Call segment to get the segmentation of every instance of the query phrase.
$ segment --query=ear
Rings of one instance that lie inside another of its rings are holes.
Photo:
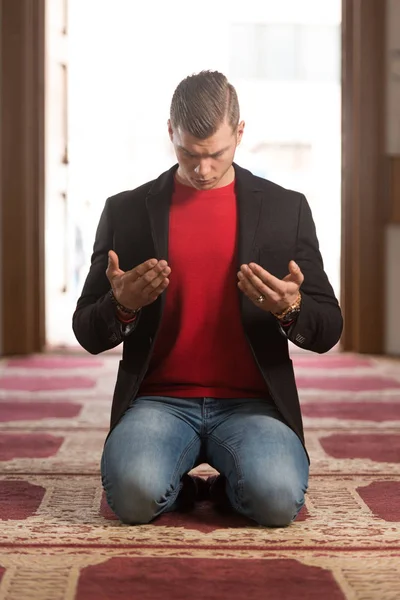
[[[237,130],[237,146],[240,144],[243,136],[245,126],[245,122],[242,120],[239,124]]]
[[[168,132],[171,142],[173,141],[173,131],[171,121],[172,120],[168,119],[168,124],[167,122],[168,128]]]

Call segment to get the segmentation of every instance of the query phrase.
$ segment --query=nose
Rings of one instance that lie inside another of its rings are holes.
[[[199,163],[195,169],[194,170],[196,174],[197,175],[202,179],[206,179],[208,174],[210,173],[210,163],[208,159],[201,159]]]

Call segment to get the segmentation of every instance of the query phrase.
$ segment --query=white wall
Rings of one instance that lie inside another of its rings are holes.
[[[386,152],[387,156],[400,156],[400,0],[387,0],[387,18],[386,29],[387,33],[386,54],[387,83],[386,94]],[[386,248],[386,320],[385,351],[389,354],[400,355],[400,320],[399,316],[400,294],[400,225],[393,224],[387,227],[385,240]]]

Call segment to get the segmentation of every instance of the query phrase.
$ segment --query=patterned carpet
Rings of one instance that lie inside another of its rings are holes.
[[[399,600],[400,588],[400,362],[333,353],[325,356],[302,354],[293,356],[305,420],[307,445],[312,459],[310,486],[305,508],[296,522],[287,529],[262,529],[239,517],[221,516],[205,502],[190,514],[167,514],[149,526],[133,527],[121,525],[105,505],[99,477],[99,461],[109,419],[110,399],[119,356],[50,355],[0,361],[0,600],[111,600],[118,598],[149,600],[223,599],[236,600],[322,600]],[[213,472],[206,464],[196,470],[205,475]]]

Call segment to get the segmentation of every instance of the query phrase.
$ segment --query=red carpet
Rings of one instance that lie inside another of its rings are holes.
[[[297,521],[287,529],[268,530],[255,526],[244,518],[221,515],[205,502],[188,514],[167,514],[149,526],[131,527],[121,525],[105,504],[99,477],[99,461],[109,419],[110,399],[119,356],[111,355],[103,357],[50,355],[0,361],[0,600],[111,600],[122,598],[146,600],[294,600],[399,600],[400,588],[400,362],[333,353],[321,356],[305,354],[293,355],[305,421],[307,445],[312,459],[310,487],[305,506]],[[213,472],[206,464],[196,470],[204,476]]]

